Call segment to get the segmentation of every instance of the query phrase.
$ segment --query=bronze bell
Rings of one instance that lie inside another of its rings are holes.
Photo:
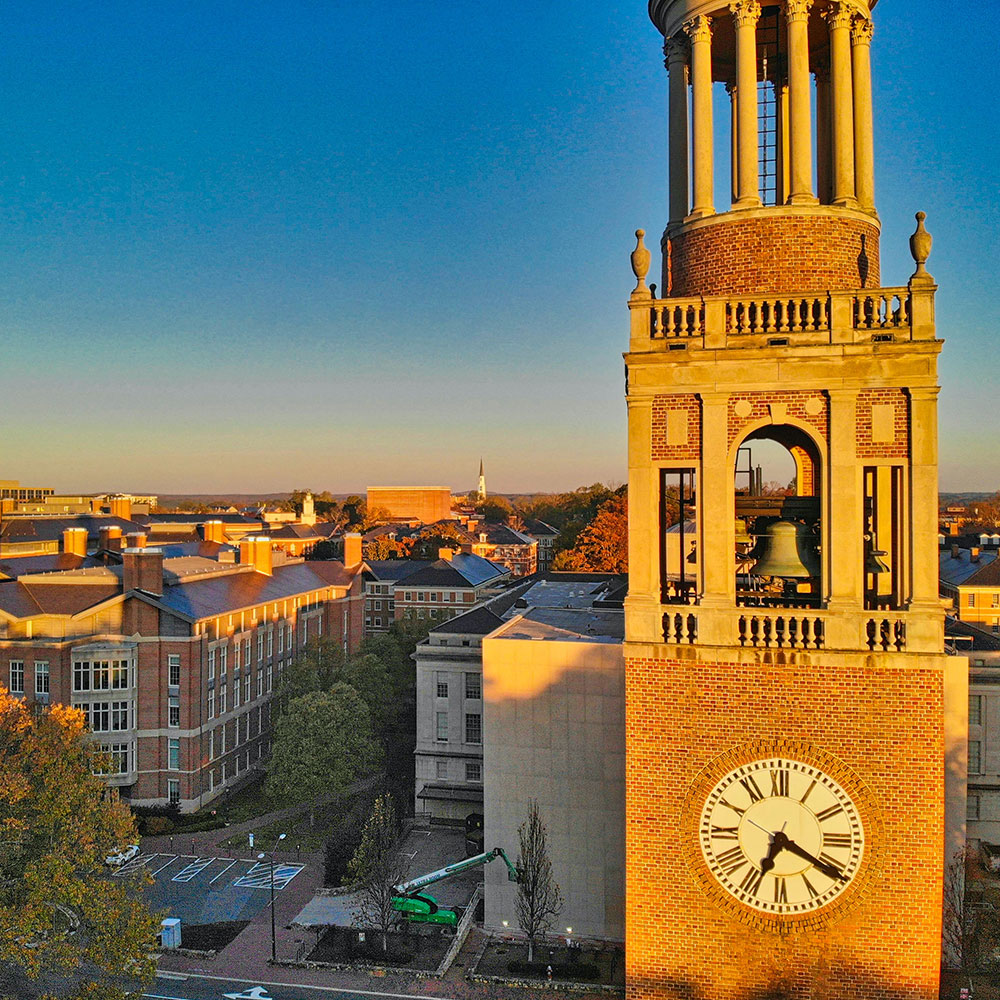
[[[757,561],[750,571],[752,575],[774,577],[786,579],[808,579],[820,576],[820,567],[814,536],[806,524],[796,521],[778,520],[767,526],[754,551]]]
[[[865,574],[878,574],[890,572],[890,568],[886,564],[882,558],[888,555],[887,551],[877,550],[871,550],[866,554],[865,561]]]

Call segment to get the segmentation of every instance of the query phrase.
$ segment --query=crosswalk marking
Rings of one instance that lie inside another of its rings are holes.
[[[198,858],[193,862],[184,867],[179,873],[171,879],[175,882],[188,882],[203,870],[211,865],[216,860],[214,856],[206,858]]]
[[[232,884],[237,887],[260,888],[270,888],[272,883],[272,872],[270,864],[256,864]],[[273,883],[275,890],[282,889],[303,869],[303,865],[275,864],[273,875]]]

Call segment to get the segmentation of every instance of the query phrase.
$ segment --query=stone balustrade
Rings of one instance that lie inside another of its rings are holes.
[[[754,608],[737,607],[730,610],[695,606],[661,605],[662,642],[673,645],[728,645],[750,650],[869,650],[877,652],[935,651],[940,641],[926,615],[907,611],[837,611],[788,607]]]
[[[923,285],[765,297],[749,296],[702,296],[654,299],[648,294],[634,293],[629,304],[631,312],[631,351],[653,351],[702,348],[712,350],[728,348],[806,345],[828,343],[869,343],[934,339],[933,312],[934,286]]]

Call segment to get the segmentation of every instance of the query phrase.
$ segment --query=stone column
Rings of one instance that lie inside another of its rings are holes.
[[[860,209],[875,212],[874,187],[873,120],[870,51],[873,29],[871,20],[859,15],[853,20],[851,33],[853,78],[856,196]]]
[[[829,25],[832,96],[832,156],[833,204],[844,207],[856,207],[854,165],[854,110],[850,38],[853,9],[844,2],[834,2],[824,15]]]
[[[825,63],[819,63],[815,69],[816,91],[816,137],[817,193],[820,203],[829,204],[832,199],[830,160],[830,102],[829,69]]]
[[[684,27],[690,42],[692,102],[693,194],[693,204],[690,216],[696,218],[714,214],[713,183],[712,69],[711,60],[711,20],[706,16],[700,15],[685,23]]]
[[[761,9],[758,0],[733,0],[730,5],[736,31],[737,96],[738,128],[738,195],[735,208],[751,208],[760,206],[758,160],[758,98],[756,44],[756,28]]]
[[[808,19],[812,0],[785,0],[788,52],[789,129],[790,133],[791,160],[789,173],[790,185],[787,201],[791,204],[816,204],[817,200],[812,189],[811,103],[809,70]]]
[[[730,97],[731,147],[730,151],[731,159],[731,205],[735,205],[738,198],[738,179],[739,175],[738,166],[738,134],[737,89],[735,81],[731,81],[726,84],[726,91]]]
[[[732,608],[735,603],[735,567],[734,486],[733,471],[728,461],[728,392],[707,392],[702,394],[702,461],[698,486],[699,510],[699,566],[702,576],[701,606],[713,608]]]
[[[777,118],[777,142],[776,204],[783,204],[788,200],[790,189],[790,105],[788,84],[775,82]]]
[[[687,72],[687,41],[679,34],[667,40],[664,45],[665,61],[669,76],[669,218],[671,222],[679,222],[687,216],[689,206]]]
[[[856,459],[857,391],[852,389],[830,389],[829,394],[830,407],[829,412],[830,469],[826,482],[829,493],[828,516],[824,529],[824,573],[828,588],[830,610],[858,612],[863,608],[863,465]]]
[[[911,504],[910,555],[911,577],[910,609],[927,608],[939,615],[938,580],[939,564],[937,548],[938,471],[937,399],[940,389],[936,386],[910,388],[910,445],[911,449],[910,486]]]

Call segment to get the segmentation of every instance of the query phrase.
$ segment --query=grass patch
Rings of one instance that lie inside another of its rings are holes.
[[[228,921],[206,924],[191,924],[182,926],[182,948],[204,951],[219,951],[233,941],[248,925],[250,921]]]
[[[358,930],[344,927],[329,927],[308,957],[309,961],[374,964],[429,971],[437,969],[454,936],[437,928],[425,927],[419,932],[404,926],[401,930],[389,932],[387,936],[387,951],[383,951],[381,933],[373,930],[365,930],[365,942],[358,941]]]

